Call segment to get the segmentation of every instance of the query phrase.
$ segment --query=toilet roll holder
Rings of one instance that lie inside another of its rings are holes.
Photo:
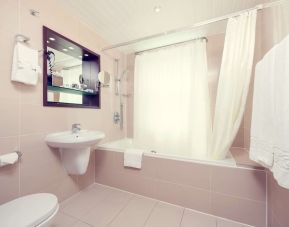
[[[20,159],[22,157],[23,153],[21,151],[15,150],[17,151],[13,151],[18,155],[18,159]]]
[[[1,167],[8,165],[14,164],[14,163],[18,162],[21,158],[23,154],[19,151],[18,150],[14,151],[11,153],[4,154],[0,156],[0,168]],[[2,157],[5,161],[6,156],[5,158],[3,157],[11,154],[15,153],[16,153],[18,157],[16,157],[18,158],[14,160],[16,161],[9,163],[11,162],[1,162],[4,160],[1,160]]]

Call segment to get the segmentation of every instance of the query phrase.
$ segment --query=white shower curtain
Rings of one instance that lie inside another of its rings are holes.
[[[208,154],[208,148],[211,132],[211,121],[207,74],[206,40],[198,40],[187,44],[170,47],[144,53],[136,56],[135,65],[134,100],[134,141],[138,147],[148,148],[155,151],[172,155],[191,157],[206,158]]]
[[[242,119],[247,97],[252,70],[254,52],[255,40],[256,14],[256,9],[236,17],[230,18],[227,25],[226,36],[219,79],[217,96],[213,127],[213,133],[211,153],[211,157],[214,159],[221,159],[225,158],[231,146],[240,126]]]

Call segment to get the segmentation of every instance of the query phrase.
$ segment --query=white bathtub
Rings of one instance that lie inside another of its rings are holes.
[[[234,159],[231,154],[230,152],[226,158],[227,159],[219,160],[211,160],[207,159],[207,160],[178,156],[169,155],[150,151],[148,151],[144,153],[144,155],[152,157],[161,158],[171,159],[181,161],[191,162],[207,164],[212,165],[225,166],[236,167],[236,163]],[[134,147],[133,139],[129,138],[125,138],[125,139],[118,140],[98,145],[98,149],[102,150],[119,152],[123,152],[127,149],[133,148],[137,148],[138,147]]]

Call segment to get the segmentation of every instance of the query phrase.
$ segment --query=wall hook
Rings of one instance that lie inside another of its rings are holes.
[[[33,9],[30,9],[30,13],[32,16],[39,17],[40,13],[40,12]]]

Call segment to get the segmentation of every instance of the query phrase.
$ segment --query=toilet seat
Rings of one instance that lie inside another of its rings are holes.
[[[1,227],[32,227],[41,226],[42,223],[49,219],[56,214],[59,208],[57,197],[55,195],[46,193],[40,193],[38,194],[34,194],[22,197],[16,199],[6,203],[0,206],[0,219]]]

